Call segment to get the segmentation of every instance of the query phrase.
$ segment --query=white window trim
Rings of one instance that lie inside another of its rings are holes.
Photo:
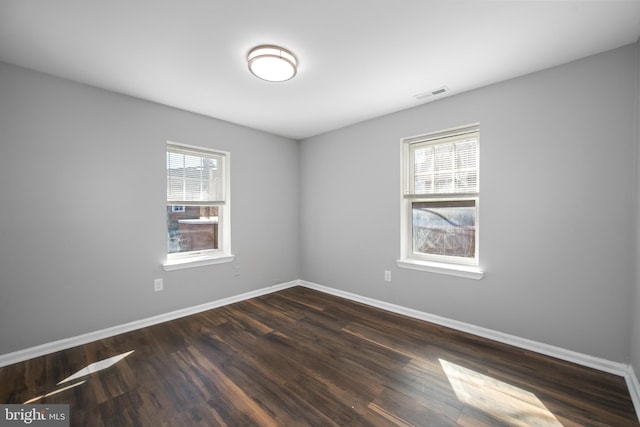
[[[458,264],[440,263],[428,261],[420,261],[413,259],[400,259],[396,261],[396,265],[401,268],[416,270],[459,277],[479,280],[484,277],[484,273],[478,266],[474,266]]]
[[[410,166],[408,165],[410,144],[416,142],[437,139],[444,135],[448,135],[471,128],[479,128],[479,124],[475,124],[419,136],[401,139],[400,144],[401,195],[400,252],[400,259],[396,260],[397,267],[479,280],[485,276],[479,265],[479,242],[480,238],[479,213],[479,193],[475,193],[456,197],[445,193],[440,197],[405,197],[409,192]],[[463,200],[472,198],[476,203],[476,257],[472,260],[458,259],[454,261],[454,257],[438,256],[426,256],[413,253],[412,228],[413,219],[412,212],[412,203],[423,201],[452,200]]]
[[[232,262],[236,256],[232,254],[231,245],[231,224],[230,226],[231,210],[230,175],[230,162],[231,154],[225,151],[209,149],[208,148],[167,141],[167,145],[173,145],[205,152],[210,152],[216,154],[224,155],[224,183],[225,203],[218,206],[219,221],[218,238],[219,249],[197,251],[175,254],[167,254],[165,261],[162,265],[163,271],[171,271],[217,264]]]
[[[162,267],[164,271],[171,271],[197,267],[232,262],[236,256],[232,254],[226,254],[218,250],[216,251],[204,251],[197,253],[192,253],[188,256],[178,257],[166,260]]]

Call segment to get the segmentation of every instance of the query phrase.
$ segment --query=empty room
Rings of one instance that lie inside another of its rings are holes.
[[[0,0],[0,425],[133,426],[638,426],[640,406],[640,150],[640,0],[610,1],[304,1]]]

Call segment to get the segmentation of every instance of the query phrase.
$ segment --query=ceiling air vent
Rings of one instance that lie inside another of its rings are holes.
[[[438,96],[440,96],[449,92],[449,88],[446,86],[442,86],[442,87],[426,92],[420,93],[413,96],[417,100],[423,100]]]

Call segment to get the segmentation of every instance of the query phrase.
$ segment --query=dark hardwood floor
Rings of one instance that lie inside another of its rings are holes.
[[[13,365],[0,368],[0,403],[69,403],[72,426],[493,426],[639,426],[624,378],[604,373],[342,299],[305,288],[296,287]],[[59,383],[84,368],[75,378]]]

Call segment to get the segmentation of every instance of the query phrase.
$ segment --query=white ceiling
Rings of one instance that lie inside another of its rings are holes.
[[[567,62],[637,41],[640,36],[640,0],[596,1],[318,0],[0,0],[0,60],[73,80],[296,139],[300,139],[426,102],[415,100],[414,95],[448,85],[451,95]],[[246,53],[258,44],[277,44],[292,50],[299,60],[299,75],[286,83],[269,83],[256,78],[247,70]]]

